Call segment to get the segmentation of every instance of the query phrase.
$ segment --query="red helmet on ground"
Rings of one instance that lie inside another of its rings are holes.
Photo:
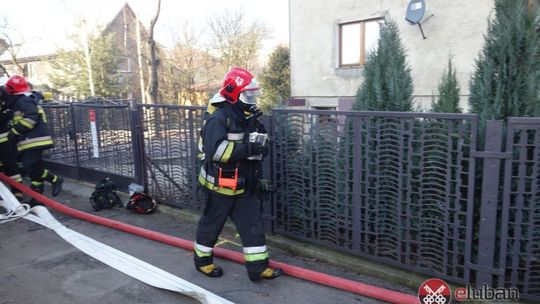
[[[241,92],[252,91],[256,91],[260,89],[256,84],[255,77],[248,71],[242,68],[236,67],[232,68],[226,73],[222,89],[219,91],[220,95],[227,99],[228,102],[234,104],[239,100]]]
[[[8,79],[5,85],[5,87],[8,93],[12,95],[16,95],[25,93],[30,92],[30,88],[29,84],[24,77],[18,75],[14,75]]]
[[[140,214],[144,214],[151,213],[155,210],[157,206],[157,202],[153,198],[146,194],[141,192],[135,192],[130,198],[126,206],[126,208]]]

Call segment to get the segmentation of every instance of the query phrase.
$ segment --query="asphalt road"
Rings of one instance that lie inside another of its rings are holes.
[[[88,256],[66,242],[49,229],[24,219],[20,219],[0,225],[0,304],[58,304],[177,303],[199,303],[186,296],[152,287],[123,274]],[[67,227],[138,258],[193,283],[233,302],[266,304],[285,303],[380,303],[375,300],[286,276],[274,280],[254,283],[248,279],[243,265],[220,259],[215,261],[224,268],[225,274],[222,278],[208,278],[194,270],[191,251],[156,242],[109,228],[86,222],[52,211],[53,215]],[[59,196],[58,201],[80,210],[182,238],[193,239],[196,227],[193,223],[183,223],[171,214],[159,212],[149,215],[136,215],[122,208],[93,212],[84,191],[64,192]],[[341,269],[319,262],[292,255],[270,247],[271,258],[291,264],[380,286],[412,293],[413,291],[368,277],[350,270]],[[239,240],[233,235],[225,233],[220,246],[240,251]]]

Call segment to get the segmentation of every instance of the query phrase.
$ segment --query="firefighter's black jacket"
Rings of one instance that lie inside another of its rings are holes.
[[[7,142],[8,140],[8,135],[10,128],[9,126],[13,118],[13,113],[10,107],[13,103],[14,96],[9,95],[6,90],[4,86],[0,86],[0,143]]]
[[[223,102],[213,113],[209,115],[202,128],[201,132],[203,159],[199,176],[199,182],[205,187],[217,193],[228,196],[239,195],[245,193],[246,189],[253,188],[257,184],[260,173],[260,161],[247,159],[252,155],[249,142],[249,133],[253,132],[266,133],[263,125],[256,119],[246,119],[246,115],[243,111],[241,103],[231,104],[227,102]],[[238,185],[236,190],[219,186],[218,179],[220,166],[224,173],[230,175],[238,167]]]
[[[48,129],[46,116],[44,111],[38,103],[40,100],[31,94],[21,94],[14,96],[12,108],[13,112],[12,126],[9,132],[8,137],[16,140],[18,151],[32,150],[37,149],[45,149],[53,146],[53,141]]]

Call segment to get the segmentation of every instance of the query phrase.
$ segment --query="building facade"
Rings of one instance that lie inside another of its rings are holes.
[[[461,106],[466,109],[470,76],[474,70],[474,63],[483,45],[483,35],[487,29],[488,20],[493,12],[494,0],[485,0],[425,1],[425,13],[421,22],[425,40],[418,25],[411,25],[405,18],[410,0],[319,0],[315,1],[303,0],[289,0],[290,23],[291,85],[291,106],[301,106],[318,109],[351,109],[358,88],[362,82],[362,73],[366,54],[376,44],[378,37],[378,23],[390,18],[397,23],[402,41],[407,53],[407,60],[412,72],[415,102],[418,107],[428,108],[437,89],[437,85],[447,65],[449,56],[452,56],[462,94]]]
[[[11,60],[0,60],[0,65],[6,70],[9,75],[22,75],[27,78],[30,83],[37,88],[42,88],[50,83],[49,74],[52,68],[50,62],[50,61],[55,59],[55,55],[39,55],[37,56],[25,57],[18,59],[16,64]],[[2,72],[0,72],[0,76],[4,73]]]

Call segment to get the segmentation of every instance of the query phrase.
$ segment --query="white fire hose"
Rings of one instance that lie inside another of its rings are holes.
[[[155,287],[180,293],[194,298],[205,304],[232,304],[234,303],[212,293],[211,292],[152,265],[70,229],[66,227],[55,219],[52,215],[45,207],[37,206],[30,209],[26,204],[21,204],[4,184],[0,182],[0,206],[6,209],[6,213],[0,215],[0,224],[19,218],[23,218],[32,221],[48,228],[54,231],[62,238],[86,254],[121,272],[147,284]]]

